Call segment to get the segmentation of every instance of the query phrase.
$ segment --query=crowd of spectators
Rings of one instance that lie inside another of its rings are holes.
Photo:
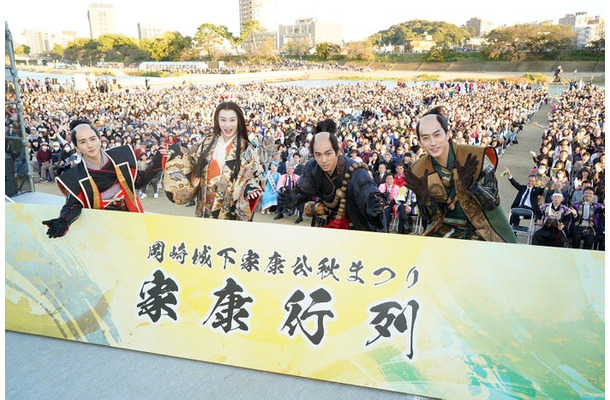
[[[555,196],[560,199],[563,206],[567,207],[564,232],[556,232],[557,238],[552,245],[569,245],[580,248],[583,228],[589,237],[582,246],[590,249],[596,242],[603,250],[604,246],[605,228],[604,219],[605,190],[605,92],[591,85],[580,88],[573,86],[550,104],[552,110],[547,126],[538,125],[542,130],[540,149],[538,154],[532,151],[533,167],[531,174],[535,176],[537,181],[536,185],[543,188],[538,204],[549,210]],[[592,206],[590,216],[587,210],[583,216],[583,200]],[[546,214],[540,218],[540,229],[545,229]],[[590,196],[585,195],[587,191],[591,191]]]
[[[253,63],[245,63],[243,62],[231,63],[230,66],[220,65],[214,68],[204,68],[200,65],[192,65],[186,62],[182,65],[178,62],[165,64],[160,63],[153,69],[174,73],[199,74],[224,74],[247,73],[269,72],[278,71],[371,71],[370,67],[358,65],[343,64],[336,62],[315,62],[304,60],[285,59],[280,61],[271,61],[267,62],[261,61]]]
[[[180,141],[194,145],[211,132],[213,111],[220,102],[227,100],[236,102],[244,109],[250,140],[258,147],[264,168],[268,168],[276,151],[283,161],[292,160],[292,154],[299,153],[303,164],[309,160],[308,146],[315,123],[331,117],[337,122],[339,139],[344,152],[368,164],[372,174],[378,175],[381,164],[387,173],[396,174],[397,165],[406,168],[423,153],[415,134],[416,121],[426,111],[436,105],[444,105],[447,111],[452,141],[459,143],[495,147],[501,156],[510,144],[517,144],[517,134],[543,104],[548,101],[546,88],[534,88],[530,85],[501,82],[457,82],[423,83],[390,87],[380,82],[349,83],[323,87],[304,87],[287,84],[252,83],[235,86],[226,84],[202,86],[187,85],[149,89],[141,88],[112,91],[47,91],[44,83],[28,80],[24,83],[35,89],[22,91],[25,127],[30,149],[30,161],[36,168],[34,173],[40,173],[33,160],[41,144],[58,142],[61,148],[69,141],[68,123],[75,118],[88,118],[101,130],[103,147],[127,144],[150,153],[154,144],[173,144]],[[554,111],[542,137],[541,152],[533,157],[537,163],[547,162],[549,172],[564,169],[569,183],[567,199],[579,191],[586,169],[599,199],[603,199],[604,156],[603,152],[604,132],[603,92],[589,88],[579,90],[575,88],[551,104]],[[15,107],[6,106],[6,131],[19,133]]]

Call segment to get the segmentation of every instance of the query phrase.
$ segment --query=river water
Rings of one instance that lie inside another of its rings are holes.
[[[145,85],[145,77],[139,76],[103,76],[90,74],[88,75],[81,73],[68,74],[50,73],[45,73],[26,71],[18,71],[18,77],[24,80],[28,78],[36,80],[43,81],[48,78],[59,84],[63,84],[74,79],[77,85],[81,82],[86,82],[87,79],[94,81],[98,78],[102,79],[115,80],[119,84],[126,86]],[[282,82],[273,82],[272,85],[291,85],[308,88],[309,87],[325,87],[339,85],[350,85],[363,84],[370,81],[338,80],[293,80]],[[397,81],[384,80],[380,80],[386,87],[392,88],[397,86]],[[151,85],[164,79],[171,79],[167,78],[148,77]],[[5,70],[5,80],[11,80],[11,75],[9,70]],[[239,83],[261,82],[265,80],[252,79],[251,81],[243,81]],[[236,75],[228,75],[226,80],[232,82]],[[414,81],[406,83],[414,86]],[[208,83],[208,85],[217,83]]]
[[[77,89],[87,89],[87,80],[94,82],[98,78],[113,81],[124,87],[144,87],[146,78],[141,76],[131,76],[127,75],[117,76],[107,76],[79,73],[64,74],[54,73],[45,73],[26,71],[18,71],[19,78],[24,79],[30,78],[35,80],[44,81],[47,76],[59,84],[63,84],[74,79]],[[362,85],[368,83],[377,82],[382,84],[387,88],[393,88],[397,87],[397,80],[381,80],[377,81],[367,80],[360,81],[354,80],[285,80],[287,81],[270,82],[271,85],[294,86],[306,88],[327,87],[339,85]],[[161,85],[163,81],[170,84],[178,84],[183,80],[197,77],[188,75],[184,77],[172,77],[164,78],[148,77],[151,86]],[[266,79],[246,78],[238,82],[235,78],[239,75],[226,75],[226,82],[238,84],[257,83],[266,81]],[[558,95],[569,87],[566,85],[551,85],[549,88],[549,94],[554,95]],[[433,85],[439,83],[432,81],[405,82],[408,87],[419,86],[429,83]],[[215,85],[219,82],[196,82],[197,86]],[[5,69],[5,79],[10,81],[11,77],[10,70]],[[537,89],[541,85],[535,84],[532,89]],[[206,76],[209,78],[217,78],[217,76]],[[604,85],[597,85],[604,89]]]
[[[118,84],[126,87],[141,86],[145,86],[145,77],[139,76],[107,76],[79,73],[68,74],[50,73],[45,73],[26,71],[18,71],[18,77],[24,80],[28,78],[36,80],[43,81],[48,78],[59,84],[63,84],[74,79],[78,89],[87,88],[87,80],[94,81],[98,78],[102,79],[115,80]],[[367,83],[378,82],[382,84],[387,88],[393,88],[397,87],[397,80],[364,80],[360,81],[354,80],[285,80],[287,81],[270,82],[269,84],[273,85],[296,86],[306,88],[323,87],[327,87],[339,85],[363,85]],[[163,80],[174,82],[186,78],[194,78],[194,76],[188,76],[183,77],[163,78],[149,77],[150,85],[155,87],[155,83],[159,83]],[[234,82],[237,75],[226,75],[226,82],[242,84],[264,82],[266,79],[259,79],[243,80],[240,82]],[[428,83],[433,84],[436,82],[419,81],[421,82],[406,81],[406,85],[410,87],[417,85],[422,85]],[[5,80],[11,80],[11,75],[9,70],[5,70]],[[218,84],[210,82],[211,83],[198,83],[199,86]]]

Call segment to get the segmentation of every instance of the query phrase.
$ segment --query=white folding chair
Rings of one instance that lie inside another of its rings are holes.
[[[423,234],[424,230],[422,216],[419,214],[415,215],[410,215],[409,217],[411,224],[411,230],[414,234],[419,235]]]

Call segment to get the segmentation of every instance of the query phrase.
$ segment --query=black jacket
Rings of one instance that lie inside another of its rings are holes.
[[[540,209],[538,205],[538,197],[543,194],[545,188],[539,187],[533,187],[530,193],[530,202],[535,215],[537,219],[540,219],[542,216]],[[510,208],[515,208],[519,207],[523,195],[527,189],[526,185],[519,184],[512,176],[509,180],[512,185],[518,190],[518,192]]]

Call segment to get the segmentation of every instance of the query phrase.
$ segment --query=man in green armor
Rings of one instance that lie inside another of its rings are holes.
[[[421,145],[426,152],[425,156],[416,161],[406,173],[406,184],[417,196],[419,208],[425,219],[426,225],[425,236],[434,236],[476,240],[516,243],[517,239],[504,213],[500,207],[500,201],[495,173],[498,159],[495,148],[455,144],[450,141],[447,118],[443,114],[443,107],[436,107],[428,112],[421,118],[416,127],[416,132]]]

